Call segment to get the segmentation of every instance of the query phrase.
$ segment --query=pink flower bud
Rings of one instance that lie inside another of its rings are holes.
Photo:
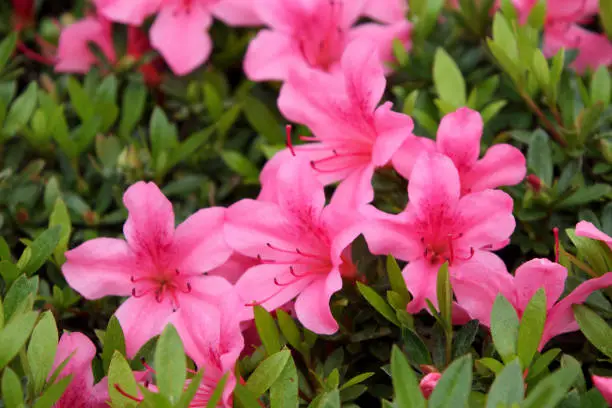
[[[541,191],[542,186],[542,182],[535,174],[531,174],[526,177],[526,179],[528,183],[535,192],[538,193]]]
[[[419,386],[425,398],[429,398],[434,389],[442,375],[442,374],[437,372],[433,372],[428,374],[421,379]]]

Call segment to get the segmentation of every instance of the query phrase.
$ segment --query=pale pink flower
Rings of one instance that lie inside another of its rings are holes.
[[[385,24],[368,23],[354,26],[364,9],[365,0],[338,1],[334,0],[262,0],[257,3],[256,10],[269,29],[261,30],[249,46],[245,59],[244,68],[248,78],[255,81],[276,80],[285,80],[291,69],[311,68],[327,72],[337,72],[340,68],[340,61],[347,45],[356,39],[367,38],[379,46],[379,56],[385,61],[391,60],[393,55],[392,48],[393,40],[397,38],[409,47],[410,25],[406,20]]]
[[[244,339],[241,331],[239,311],[243,308],[243,304],[236,293],[232,290],[226,294],[218,309],[211,312],[204,313],[196,309],[192,309],[186,314],[172,320],[184,344],[186,353],[194,362],[198,370],[204,370],[204,376],[196,394],[189,407],[202,407],[206,405],[221,378],[227,374],[228,378],[224,388],[222,400],[218,406],[232,408],[232,394],[236,384],[235,367],[239,357],[244,347]],[[185,386],[189,386],[189,380]]]
[[[342,287],[342,276],[354,279],[356,271],[351,259],[350,244],[359,234],[350,209],[332,204],[325,207],[325,196],[322,184],[317,180],[307,160],[299,155],[292,160],[283,163],[277,174],[275,202],[247,200],[239,201],[228,209],[225,231],[227,241],[235,250],[248,256],[259,259],[260,265],[250,268],[237,282],[236,287],[241,298],[250,301],[250,305],[259,304],[269,310],[273,310],[287,303],[297,296],[295,307],[296,315],[305,327],[320,334],[331,334],[338,330],[338,325],[331,313],[329,303],[330,297]]]
[[[438,382],[442,376],[442,374],[437,372],[433,372],[426,375],[420,380],[419,386],[424,397],[428,399],[435,388]]]
[[[378,21],[386,23],[392,23],[398,21],[405,20],[408,9],[408,4],[407,0],[366,0],[366,4],[363,13],[364,15],[372,18]]]
[[[409,203],[405,210],[397,215],[386,214],[367,206],[367,212],[370,219],[364,226],[364,235],[372,253],[384,255],[390,254],[409,263],[402,272],[413,299],[408,305],[408,312],[415,313],[426,307],[426,298],[436,305],[436,283],[438,270],[444,262],[448,262],[451,281],[457,277],[470,277],[470,270],[475,269],[489,271],[488,280],[506,280],[509,276],[502,261],[489,251],[509,237],[515,228],[515,221],[512,215],[513,202],[510,196],[500,190],[486,190],[461,196],[459,174],[451,159],[441,154],[424,152],[417,160],[408,185]]]
[[[416,159],[422,150],[436,151],[449,157],[453,162],[459,173],[462,194],[481,191],[501,186],[514,185],[523,180],[526,174],[526,160],[520,150],[508,144],[495,144],[488,149],[480,160],[481,141],[484,125],[481,115],[476,111],[466,108],[460,108],[455,112],[445,115],[440,122],[435,143],[427,138],[408,139],[393,158],[393,164],[399,173],[409,179]]]
[[[592,223],[585,221],[581,221],[576,225],[575,232],[576,235],[593,239],[604,242],[612,251],[612,237],[609,236],[596,228]]]
[[[76,73],[86,74],[93,66],[99,63],[98,59],[90,50],[88,43],[92,42],[96,44],[104,54],[107,59],[112,63],[116,63],[116,56],[112,38],[112,32],[111,23],[105,19],[97,16],[89,16],[64,28],[61,33],[59,40],[55,62],[55,70],[59,72]]]
[[[112,21],[139,26],[149,16],[157,14],[150,32],[151,43],[154,49],[158,50],[175,74],[180,75],[185,75],[197,68],[207,60],[212,50],[212,43],[208,31],[215,16],[232,25],[243,25],[258,24],[259,20],[253,11],[252,0],[98,0],[97,5],[101,13]]]
[[[225,242],[223,232],[225,209],[216,207],[200,210],[186,220],[175,229],[173,206],[154,183],[139,182],[130,187],[124,195],[124,203],[128,210],[129,215],[123,229],[126,240],[107,238],[93,239],[66,253],[67,260],[61,269],[68,283],[87,299],[97,299],[107,295],[130,296],[115,313],[125,333],[128,356],[133,356],[146,341],[160,333],[170,317],[174,314],[180,315],[191,310],[199,310],[203,313],[212,308],[232,286],[225,279],[215,276],[205,276],[207,272],[223,264],[230,256],[232,252]]]
[[[574,318],[572,305],[582,303],[595,291],[612,285],[612,273],[607,273],[601,277],[588,280],[580,285],[566,297],[559,300],[564,290],[567,277],[567,270],[562,266],[545,259],[533,259],[520,266],[516,271],[514,277],[507,281],[501,282],[488,280],[489,272],[471,268],[470,276],[457,278],[453,282],[453,288],[459,305],[469,312],[472,318],[478,319],[484,326],[490,326],[490,315],[497,294],[502,293],[515,308],[520,318],[528,303],[535,293],[542,287],[545,291],[547,303],[547,316],[543,334],[539,347],[540,351],[550,339],[561,334],[578,330],[579,327]]]
[[[70,359],[56,379],[59,380],[71,374],[72,378],[64,393],[54,406],[56,408],[71,408],[75,407],[94,408],[103,408],[108,407],[109,396],[108,393],[108,382],[106,377],[101,381],[94,385],[94,378],[92,368],[92,361],[96,354],[96,348],[89,338],[82,334],[77,332],[71,333],[65,332],[61,337],[58,346],[53,366],[50,375],[70,356]]]
[[[612,378],[593,375],[592,378],[594,386],[597,388],[604,398],[609,405],[612,406]]]
[[[374,196],[371,181],[375,168],[386,166],[405,140],[412,138],[413,122],[409,116],[391,111],[392,103],[388,102],[377,108],[386,86],[383,68],[377,55],[376,45],[366,41],[355,41],[348,46],[342,57],[340,74],[333,76],[317,70],[292,70],[280,93],[278,105],[286,119],[306,125],[313,131],[314,137],[301,137],[304,141],[314,142],[280,152],[266,165],[267,169],[262,172],[262,183],[265,189],[275,175],[271,168],[277,168],[283,160],[291,159],[291,154],[307,157],[321,182],[327,184],[341,181],[336,193],[349,203],[368,203]]]

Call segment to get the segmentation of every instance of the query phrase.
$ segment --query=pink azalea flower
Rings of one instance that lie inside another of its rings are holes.
[[[139,182],[129,188],[124,195],[124,203],[128,210],[129,216],[123,229],[126,240],[107,238],[93,239],[66,253],[67,262],[62,267],[63,274],[70,285],[87,299],[97,299],[107,295],[130,296],[119,308],[116,313],[125,334],[128,355],[133,356],[146,341],[160,332],[173,314],[182,315],[192,309],[204,312],[211,309],[231,286],[224,278],[205,276],[207,272],[224,263],[232,252],[225,242],[222,229],[224,220],[225,208],[209,208],[198,211],[175,229],[173,206],[154,183]]]
[[[405,177],[409,179],[416,159],[422,150],[436,151],[450,157],[459,173],[462,194],[481,191],[502,186],[518,184],[526,176],[526,161],[524,155],[516,148],[508,144],[497,144],[490,147],[482,159],[479,159],[482,134],[484,125],[481,115],[477,112],[468,108],[462,108],[443,117],[439,126],[435,143],[427,138],[408,139],[393,158],[393,164],[397,171]]]
[[[597,388],[604,398],[609,405],[612,406],[612,378],[604,377],[593,375],[592,378],[594,386]]]
[[[386,23],[392,23],[398,21],[405,20],[408,9],[408,4],[406,0],[367,0],[363,13],[364,15],[372,18],[378,21]]]
[[[419,386],[424,397],[428,399],[435,388],[438,382],[442,376],[442,374],[437,372],[433,372],[426,375],[420,380]]]
[[[224,375],[229,374],[223,393],[222,402],[218,405],[227,408],[232,408],[232,393],[236,384],[235,367],[239,357],[244,347],[244,340],[241,330],[239,314],[235,312],[243,308],[243,303],[234,291],[230,291],[221,303],[219,309],[211,313],[203,313],[199,310],[193,309],[179,319],[172,319],[183,342],[186,353],[194,362],[199,370],[204,370],[204,377],[194,398],[190,403],[190,407],[205,407],[218,383]],[[185,386],[189,385],[189,380]]]
[[[361,38],[369,39],[378,45],[380,58],[387,61],[392,59],[392,43],[395,38],[400,39],[404,44],[409,45],[410,25],[407,21],[403,20],[384,25],[373,23],[355,25],[360,15],[364,12],[365,0],[340,1],[330,0],[298,0],[294,1],[276,0],[263,0],[258,2],[256,10],[269,29],[262,30],[250,44],[245,58],[244,69],[248,78],[255,81],[276,80],[285,80],[291,69],[312,68],[327,72],[337,72],[340,68],[340,63],[344,50],[351,41]]]
[[[212,42],[208,33],[214,15],[228,23],[236,25],[249,24],[259,24],[259,19],[255,14],[250,0],[99,0],[97,4],[101,13],[113,21],[140,26],[149,15],[158,14],[150,30],[151,43],[154,49],[158,50],[175,74],[180,75],[188,74],[206,61],[212,50]]]
[[[325,196],[322,184],[317,180],[305,158],[298,156],[292,160],[284,162],[278,172],[276,202],[241,200],[228,209],[225,231],[227,241],[236,251],[259,260],[260,264],[249,269],[239,280],[236,285],[240,296],[251,301],[250,305],[259,304],[269,310],[273,310],[287,303],[297,296],[295,307],[296,315],[305,327],[320,334],[331,334],[338,330],[338,325],[331,313],[329,303],[331,295],[342,288],[342,276],[354,278],[355,268],[351,261],[350,244],[358,235],[354,219],[346,207],[333,204],[325,207]]]
[[[402,272],[413,299],[408,305],[408,312],[415,313],[426,307],[426,298],[436,305],[436,282],[438,270],[444,262],[448,262],[451,281],[460,276],[469,280],[471,269],[490,271],[486,279],[504,281],[509,276],[502,261],[489,251],[497,244],[508,239],[515,227],[515,221],[512,215],[513,202],[510,196],[500,190],[486,190],[461,196],[458,170],[450,159],[442,154],[425,152],[417,160],[408,185],[409,204],[402,213],[395,215],[386,214],[367,206],[367,213],[371,218],[364,227],[365,238],[372,254],[390,254],[409,263]]]
[[[348,46],[342,57],[340,74],[336,76],[314,70],[296,70],[291,72],[280,93],[278,104],[283,115],[290,120],[307,125],[316,136],[301,138],[314,143],[294,147],[291,152],[286,150],[277,154],[266,167],[278,168],[281,162],[293,154],[308,157],[321,183],[328,184],[341,181],[336,194],[345,196],[348,202],[370,202],[374,196],[371,181],[375,168],[387,165],[404,141],[412,137],[413,123],[409,116],[391,111],[391,102],[377,106],[385,90],[386,82],[382,66],[377,55],[376,45],[369,42],[355,41]],[[264,170],[261,180],[265,181],[274,176],[274,170]]]
[[[109,396],[108,393],[108,382],[106,378],[94,385],[94,378],[92,368],[92,361],[96,354],[96,348],[89,338],[79,332],[71,333],[65,332],[61,337],[59,343],[53,366],[50,375],[58,368],[60,364],[70,357],[70,359],[56,379],[60,380],[68,375],[72,375],[72,379],[61,398],[54,405],[55,408],[71,408],[75,407],[96,408],[103,408],[108,407]]]
[[[609,236],[596,228],[592,223],[585,221],[581,221],[576,225],[575,232],[576,235],[593,239],[604,242],[612,251],[612,237]]]
[[[520,317],[523,313],[529,301],[540,287],[544,289],[547,302],[547,317],[542,338],[539,347],[540,351],[550,339],[561,334],[578,330],[579,327],[574,318],[572,305],[582,303],[595,291],[612,285],[612,273],[608,273],[599,278],[591,279],[581,284],[565,298],[558,300],[564,291],[567,275],[567,271],[563,266],[544,259],[535,259],[525,263],[517,269],[513,278],[503,282],[496,282],[488,280],[488,271],[479,271],[473,267],[469,278],[461,277],[453,282],[453,286],[459,305],[469,312],[472,318],[478,319],[484,326],[490,326],[490,314],[497,294],[501,293],[512,303]]]

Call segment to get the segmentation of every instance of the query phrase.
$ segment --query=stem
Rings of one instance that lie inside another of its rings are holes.
[[[567,143],[563,137],[559,134],[555,126],[546,116],[529,96],[522,92],[520,94],[523,99],[528,106],[532,111],[540,120],[549,132],[553,138],[557,143],[563,147],[567,147]]]
[[[453,336],[452,329],[452,324],[449,329],[445,331],[446,347],[446,366],[450,365],[450,364],[452,360],[452,334]]]

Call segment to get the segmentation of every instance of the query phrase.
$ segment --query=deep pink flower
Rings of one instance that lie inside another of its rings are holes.
[[[359,235],[351,210],[333,203],[325,207],[325,196],[322,184],[317,180],[307,160],[299,155],[292,160],[283,163],[277,174],[275,202],[244,200],[238,202],[229,208],[225,227],[226,239],[235,250],[248,256],[259,259],[260,265],[250,268],[237,282],[236,287],[242,298],[272,311],[296,297],[295,310],[298,318],[308,329],[321,334],[332,334],[339,328],[331,313],[329,303],[331,295],[342,288],[342,275],[353,279],[356,272],[351,260],[350,243]]]
[[[372,18],[378,21],[386,23],[392,23],[398,21],[405,20],[408,9],[408,2],[405,0],[366,0],[366,4],[363,13],[364,15]]]
[[[239,310],[243,309],[243,303],[233,290],[228,292],[219,305],[218,309],[211,312],[204,313],[200,310],[192,309],[182,316],[173,317],[172,321],[183,341],[186,353],[194,362],[197,368],[204,370],[204,377],[194,398],[190,403],[189,407],[202,407],[207,404],[218,383],[225,374],[229,375],[224,389],[222,401],[218,406],[232,408],[232,393],[236,383],[236,378],[234,372],[237,361],[244,347],[244,339],[241,331]]]
[[[482,159],[479,159],[482,134],[483,130],[483,121],[481,115],[477,112],[468,108],[462,108],[443,117],[439,126],[435,143],[427,138],[408,139],[393,158],[393,165],[404,177],[409,178],[416,159],[422,150],[436,151],[450,157],[459,173],[462,194],[481,191],[502,186],[517,184],[524,179],[526,172],[526,161],[524,155],[516,148],[508,144],[496,144],[490,147]]]
[[[351,41],[361,38],[369,39],[378,45],[380,57],[386,61],[392,59],[392,42],[396,37],[409,46],[410,24],[404,20],[394,22],[386,25],[371,23],[354,26],[360,15],[364,12],[365,0],[338,1],[332,0],[262,0],[257,3],[256,10],[269,29],[261,30],[249,46],[245,59],[244,68],[248,78],[255,81],[274,80],[285,80],[291,69],[312,68],[327,72],[338,72],[344,50]]]
[[[158,14],[150,30],[151,43],[154,49],[158,50],[175,74],[180,75],[188,74],[207,60],[212,50],[212,42],[208,33],[214,15],[229,24],[240,25],[258,24],[259,20],[253,10],[252,1],[246,0],[98,0],[97,5],[101,13],[111,20],[131,25],[140,26],[149,15]]]
[[[348,46],[342,58],[340,74],[333,76],[317,70],[293,70],[281,90],[278,102],[281,111],[287,119],[309,126],[315,136],[301,138],[314,143],[295,147],[292,152],[286,150],[277,154],[266,167],[278,167],[283,160],[291,159],[291,154],[304,155],[310,160],[319,180],[324,184],[341,181],[336,194],[345,196],[346,202],[366,203],[374,199],[371,181],[375,168],[387,165],[404,141],[412,137],[413,123],[409,116],[391,111],[391,102],[377,106],[385,90],[386,82],[375,44],[369,42],[355,41]],[[263,170],[262,180],[265,187],[269,178],[276,176],[272,170]]]
[[[575,232],[576,235],[593,239],[604,242],[612,251],[612,237],[609,236],[596,228],[592,223],[585,221],[581,221],[576,225]]]
[[[461,277],[453,281],[453,287],[459,305],[469,312],[472,318],[478,319],[484,326],[490,326],[490,314],[497,294],[502,293],[514,306],[520,318],[529,301],[540,288],[544,289],[547,302],[547,317],[543,335],[539,346],[540,350],[551,338],[564,333],[578,330],[579,327],[574,318],[572,305],[582,303],[595,291],[612,285],[612,273],[608,273],[599,278],[591,279],[581,284],[565,298],[558,300],[564,291],[567,274],[567,270],[562,266],[545,259],[533,259],[520,266],[516,271],[514,277],[503,282],[487,280],[489,273],[471,268],[471,277]]]
[[[609,405],[612,406],[612,378],[593,375],[592,378],[594,386],[597,388],[604,398]]]
[[[62,270],[68,283],[87,299],[97,299],[107,295],[130,296],[119,308],[116,313],[125,334],[128,355],[133,356],[148,339],[160,333],[170,317],[174,314],[180,315],[191,310],[199,310],[203,313],[212,308],[232,286],[224,278],[205,276],[207,272],[221,265],[228,259],[232,252],[225,242],[222,229],[224,220],[225,208],[209,208],[198,211],[175,229],[173,206],[154,183],[139,182],[129,188],[124,195],[124,203],[128,210],[129,216],[123,229],[126,240],[107,238],[93,239],[66,253],[67,262],[63,265]]]
[[[419,386],[424,397],[428,399],[435,388],[435,387],[442,376],[442,374],[437,372],[433,372],[426,375],[420,380]]]
[[[515,221],[512,215],[513,202],[510,196],[500,190],[487,190],[460,196],[459,174],[451,159],[441,154],[424,152],[417,160],[408,185],[409,204],[402,213],[395,215],[386,214],[367,206],[367,212],[371,219],[364,227],[364,234],[372,254],[392,254],[397,258],[409,262],[402,274],[414,298],[408,305],[408,312],[417,312],[426,307],[426,298],[436,305],[436,282],[438,270],[443,263],[448,261],[451,280],[460,277],[470,279],[470,270],[475,269],[489,271],[488,280],[504,280],[508,275],[502,260],[489,251],[510,236],[515,227]]]
[[[94,385],[94,378],[92,368],[92,361],[96,354],[96,348],[89,338],[82,334],[77,332],[71,333],[65,332],[61,337],[59,343],[53,366],[50,375],[58,368],[60,364],[70,357],[70,359],[56,379],[60,380],[68,375],[72,375],[72,379],[61,398],[54,405],[55,408],[71,408],[75,407],[94,408],[103,408],[108,407],[109,396],[108,393],[108,382],[106,377],[101,381]]]

